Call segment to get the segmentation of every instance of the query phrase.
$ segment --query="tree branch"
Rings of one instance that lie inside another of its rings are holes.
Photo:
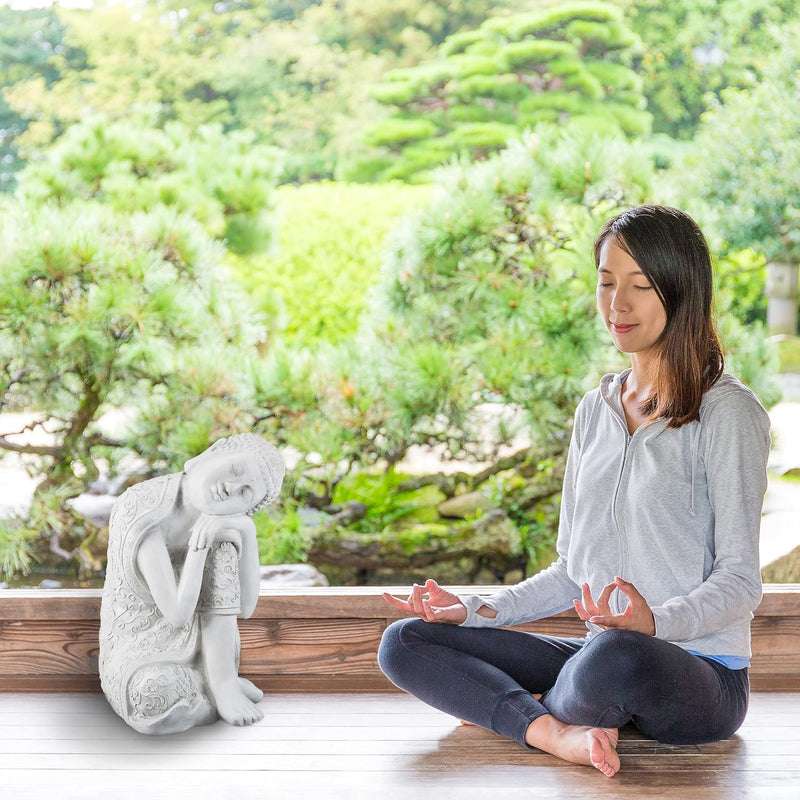
[[[4,436],[0,436],[0,448],[10,451],[29,454],[47,456],[57,458],[62,454],[61,448],[56,446],[40,446],[28,444],[21,445],[8,441]]]
[[[441,473],[422,476],[401,483],[398,487],[397,492],[409,492],[430,485],[436,485],[447,498],[454,497],[459,485],[465,485],[468,491],[474,490],[493,475],[518,466],[526,462],[535,464],[543,460],[557,456],[563,453],[566,445],[559,445],[548,451],[541,450],[535,451],[530,448],[526,448],[505,458],[501,458],[482,471],[474,475],[462,472],[452,473],[448,475]]]

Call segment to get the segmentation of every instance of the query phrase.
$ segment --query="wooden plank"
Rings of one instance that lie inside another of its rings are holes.
[[[408,587],[321,587],[262,591],[254,617],[239,622],[242,639],[242,673],[267,691],[393,691],[394,687],[381,675],[375,656],[383,629],[399,616],[381,597],[384,590],[403,596]],[[0,691],[96,691],[99,687],[97,671],[100,590],[3,590],[0,594]],[[752,687],[765,690],[800,689],[800,585],[767,585],[753,627]],[[584,626],[572,611],[521,626],[525,630],[563,636],[583,636]],[[500,587],[453,587],[461,593],[488,594]]]
[[[96,675],[98,671],[99,642],[98,638],[99,622],[91,621],[73,620],[67,629],[65,625],[39,619],[27,621],[23,624],[16,625],[0,624],[0,640],[3,644],[2,661],[13,661],[19,673],[45,674]]]
[[[86,738],[51,741],[36,739],[15,740],[3,742],[3,754],[34,756],[41,754],[90,756],[97,755],[155,755],[161,757],[181,757],[189,755],[202,757],[223,755],[263,756],[267,747],[272,756],[302,756],[308,752],[308,741],[299,737],[292,739],[236,739],[184,740],[154,737],[134,746],[128,739]],[[313,746],[328,754],[345,757],[371,755],[394,756],[425,755],[437,746],[439,751],[455,758],[472,746],[467,742],[446,741],[438,744],[436,738],[414,739],[361,738],[353,739],[316,738]],[[677,752],[680,748],[669,749],[652,742],[640,749],[626,744],[622,749],[627,768],[650,768],[656,760],[670,757],[673,765],[694,768],[711,765],[720,767],[731,766],[742,757],[739,752],[727,753],[711,748],[694,755]],[[758,759],[759,763],[775,769],[786,757],[796,764],[797,742],[769,741],[746,744],[746,759]],[[508,744],[499,740],[480,742],[480,748],[486,756],[491,755],[497,764],[512,763],[520,754],[510,750]],[[522,752],[526,765],[538,756]],[[408,727],[405,736],[411,735]]]
[[[262,589],[254,618],[311,618],[315,617],[338,618],[401,618],[403,614],[385,604],[381,596],[384,591],[403,597],[409,593],[409,586],[317,587]],[[98,619],[102,590],[83,589],[69,590],[19,590],[7,589],[0,592],[0,620],[43,619]],[[800,616],[800,584],[765,584],[761,602],[755,616]],[[503,588],[502,586],[454,586],[450,588],[458,594],[471,595],[489,595]],[[567,611],[555,617],[572,618],[573,612]]]

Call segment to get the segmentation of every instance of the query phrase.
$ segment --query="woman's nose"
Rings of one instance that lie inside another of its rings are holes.
[[[624,293],[620,291],[617,291],[613,293],[611,301],[611,308],[613,311],[622,312],[630,310],[630,302],[628,296]]]

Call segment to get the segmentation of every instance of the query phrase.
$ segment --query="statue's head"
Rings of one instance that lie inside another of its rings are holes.
[[[273,502],[279,494],[285,472],[283,459],[274,447],[255,434],[243,433],[218,440],[202,453],[186,462],[184,466],[184,498],[202,512],[214,515],[252,514]]]

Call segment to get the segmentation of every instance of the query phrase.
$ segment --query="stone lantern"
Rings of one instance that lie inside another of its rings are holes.
[[[769,262],[767,266],[766,292],[768,297],[767,318],[767,326],[770,334],[786,334],[793,335],[797,334],[798,309],[798,264],[775,262]]]

